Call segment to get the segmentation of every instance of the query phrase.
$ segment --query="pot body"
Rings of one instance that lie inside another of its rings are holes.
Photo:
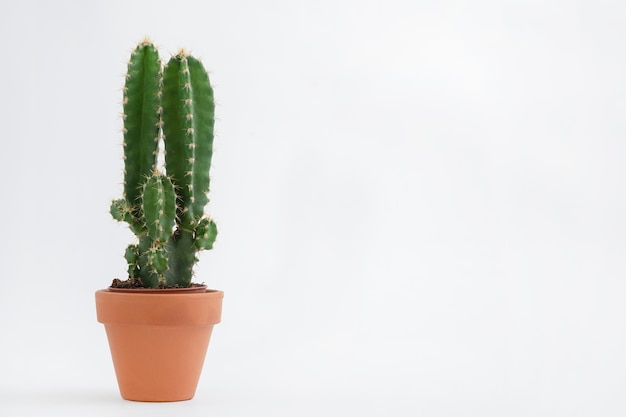
[[[100,290],[96,292],[96,302],[97,318],[105,327],[121,396],[127,400],[156,402],[189,400],[194,396],[213,328],[221,319],[223,292],[211,290],[194,293],[160,292],[156,291],[146,292]]]

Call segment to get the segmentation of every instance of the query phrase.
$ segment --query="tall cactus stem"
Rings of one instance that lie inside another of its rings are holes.
[[[144,41],[135,49],[129,62],[124,91],[123,107],[124,111],[124,144],[125,164],[124,191],[126,200],[132,205],[138,203],[144,178],[150,175],[156,163],[156,152],[158,144],[153,139],[159,135],[159,115],[157,110],[160,106],[160,100],[158,92],[160,91],[161,65],[156,48],[150,43]]]
[[[170,59],[163,72],[163,89],[162,100],[165,142],[165,157],[167,169],[179,191],[181,209],[179,209],[180,227],[186,230],[192,230],[204,213],[204,208],[208,201],[207,195],[210,184],[209,174],[212,155],[214,123],[214,98],[208,75],[201,62],[181,51]]]

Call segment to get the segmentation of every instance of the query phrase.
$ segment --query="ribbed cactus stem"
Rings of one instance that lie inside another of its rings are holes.
[[[168,268],[168,261],[165,246],[158,242],[154,242],[156,243],[148,250],[147,259],[148,267],[152,269],[159,277],[159,280],[164,280],[164,274]]]
[[[146,177],[150,175],[156,163],[158,154],[160,91],[161,65],[157,50],[151,43],[144,41],[138,45],[132,54],[129,62],[123,98],[124,120],[124,158],[125,162],[124,191],[126,200],[132,205],[137,204],[141,193],[141,187]]]
[[[168,253],[168,269],[165,274],[165,280],[168,285],[186,287],[191,283],[193,272],[193,267],[197,260],[193,234],[191,231],[179,229],[171,237],[166,248]]]
[[[118,199],[113,201],[110,208],[110,212],[113,218],[121,223],[123,221],[129,224],[130,227],[133,232],[138,235],[143,233],[144,225],[137,216],[137,209],[133,206],[125,199]]]
[[[139,275],[139,249],[138,245],[132,244],[127,247],[125,254],[125,258],[128,264],[128,271],[129,277],[133,278],[137,278]]]
[[[214,103],[213,92],[207,72],[201,62],[182,51],[170,59],[163,72],[162,114],[165,139],[165,159],[168,172],[177,188],[180,200],[179,215],[179,225],[186,230],[192,230],[204,213],[204,208],[208,201],[207,195],[210,183],[209,173],[211,164],[213,141],[214,119]]]
[[[218,233],[216,224],[212,219],[202,218],[198,224],[195,235],[195,240],[194,244],[198,250],[208,250],[212,249],[216,238]]]
[[[172,182],[169,178],[157,172],[147,179],[143,187],[142,200],[142,207],[149,238],[155,241],[165,243],[171,235],[175,224],[176,210],[176,196]]]
[[[139,238],[138,250],[139,248],[139,276],[142,282],[145,287],[156,287],[163,278],[163,276],[155,266],[155,260],[154,256],[155,248],[155,241],[145,234]]]

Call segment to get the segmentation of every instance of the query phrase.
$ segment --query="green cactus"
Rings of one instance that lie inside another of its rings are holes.
[[[135,205],[140,198],[142,184],[153,171],[157,161],[160,120],[159,112],[160,106],[160,93],[161,65],[156,48],[149,41],[142,41],[132,54],[128,66],[123,100],[124,116],[124,160],[125,164],[124,187],[125,198],[131,205]]]
[[[149,236],[153,241],[165,243],[170,236],[175,224],[176,208],[176,196],[173,184],[169,178],[155,172],[155,175],[147,178],[143,186],[142,203],[141,207],[143,211],[145,223]]]
[[[188,287],[191,283],[193,268],[198,259],[196,255],[198,251],[212,249],[218,230],[213,221],[203,215],[207,203],[210,181],[209,176],[212,154],[214,119],[214,105],[213,92],[207,72],[201,62],[183,50],[172,57],[162,70],[157,50],[151,42],[143,40],[131,55],[124,91],[124,198],[113,201],[110,211],[114,219],[127,223],[140,242],[128,246],[125,255],[128,265],[129,279],[140,279],[144,287],[169,286]],[[163,138],[165,157],[165,174],[157,168],[161,138]]]

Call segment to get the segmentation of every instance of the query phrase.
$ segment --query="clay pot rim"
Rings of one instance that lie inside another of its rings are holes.
[[[103,289],[96,291],[97,318],[99,322],[107,324],[145,324],[149,323],[155,325],[210,325],[219,323],[221,318],[221,307],[224,291],[203,289],[203,292],[171,292],[155,291],[151,293],[132,291],[119,292]]]
[[[183,288],[117,288],[109,287],[101,291],[106,291],[114,293],[139,294],[183,294],[206,293],[218,292],[220,290],[208,289],[206,284],[198,284],[191,287]]]

